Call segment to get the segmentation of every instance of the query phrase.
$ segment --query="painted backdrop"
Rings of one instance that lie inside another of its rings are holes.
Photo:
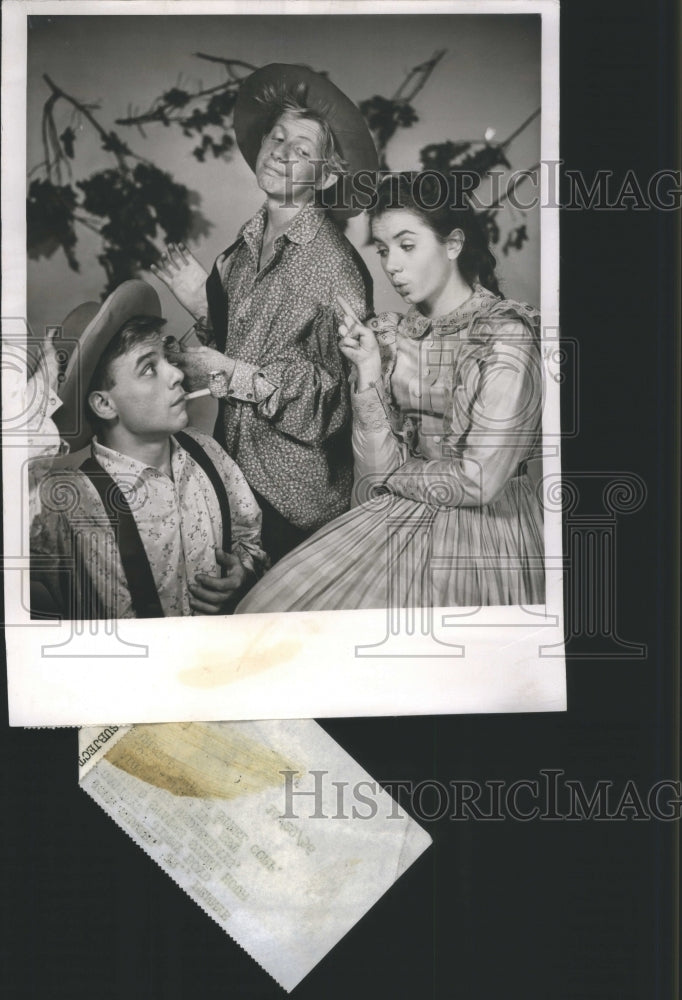
[[[195,53],[236,58],[259,66],[271,62],[303,63],[324,71],[356,102],[378,94],[390,98],[413,67],[430,59],[436,50],[447,50],[413,103],[420,120],[411,127],[399,130],[386,149],[391,170],[418,169],[420,149],[429,143],[483,138],[487,130],[495,130],[495,141],[505,140],[540,104],[540,17],[523,15],[131,16],[93,16],[30,18],[28,46],[27,165],[30,170],[42,161],[41,111],[50,92],[43,73],[80,102],[98,106],[94,112],[105,128],[134,109],[147,109],[154,98],[177,84],[189,89],[220,83],[225,77],[221,67],[196,58]],[[189,244],[206,267],[233,240],[240,225],[258,209],[262,199],[249,170],[236,149],[229,162],[211,158],[200,164],[191,153],[196,143],[175,129],[156,124],[145,127],[145,134],[116,126],[131,147],[198,193],[202,212],[212,227]],[[35,334],[60,321],[78,302],[100,298],[106,277],[97,260],[99,237],[79,226],[76,252],[81,272],[71,271],[61,249],[51,257],[28,262],[28,319]],[[502,239],[495,252],[505,294],[539,305],[540,288],[539,208],[524,216],[507,206],[499,217]],[[353,219],[348,230],[374,275],[376,309],[402,309],[404,305],[383,277],[375,251],[366,244],[366,222]],[[86,123],[76,137],[73,180],[108,166],[98,138]],[[531,167],[539,161],[540,126],[538,117],[509,145],[508,158],[514,170]],[[188,317],[163,286],[158,286],[171,329],[187,329]],[[501,252],[506,232],[522,223],[527,226],[529,239],[520,251]],[[70,112],[63,108],[63,128],[69,124]]]

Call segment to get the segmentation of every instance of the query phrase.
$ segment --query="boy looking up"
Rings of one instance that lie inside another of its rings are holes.
[[[124,618],[226,613],[263,568],[267,559],[260,546],[260,510],[239,468],[210,437],[189,429],[182,372],[167,359],[161,332],[164,322],[156,292],[143,281],[126,281],[101,305],[77,309],[81,324],[78,348],[72,355],[60,393],[63,405],[54,416],[62,437],[76,451],[91,441],[91,456],[77,469],[52,470],[41,483],[41,513],[32,533],[32,553],[69,560],[72,571],[66,575],[55,568],[35,574],[47,588],[58,611],[68,618]]]

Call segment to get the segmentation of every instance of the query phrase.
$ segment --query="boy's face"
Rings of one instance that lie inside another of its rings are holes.
[[[110,362],[109,371],[114,384],[111,388],[102,391],[102,395],[106,394],[120,425],[131,435],[144,439],[159,439],[183,429],[189,422],[182,383],[184,378],[183,371],[166,359],[161,334],[153,334],[148,338],[134,346],[126,353]]]
[[[258,185],[269,197],[278,199],[281,204],[306,204],[313,199],[316,187],[327,175],[321,162],[321,128],[317,122],[301,118],[289,112],[284,112],[269,133],[265,135],[257,158],[255,172]]]

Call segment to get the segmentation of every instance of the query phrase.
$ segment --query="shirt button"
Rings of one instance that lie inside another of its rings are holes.
[[[427,375],[429,375],[431,371],[430,367],[426,367],[423,372]]]
[[[248,399],[252,399],[253,397],[253,393],[249,392],[246,393],[246,398]]]
[[[440,443],[442,439],[441,438],[440,436],[436,435],[433,438],[434,443]]]

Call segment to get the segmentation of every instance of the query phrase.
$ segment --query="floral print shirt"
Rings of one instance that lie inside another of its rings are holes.
[[[222,546],[222,522],[218,500],[207,476],[180,444],[171,436],[171,475],[106,447],[93,438],[91,455],[115,481],[126,497],[147,555],[164,616],[186,616],[194,613],[190,607],[188,584],[197,574],[220,575],[214,548]],[[41,510],[32,541],[32,555],[39,555],[42,570],[34,575],[45,584],[67,617],[77,617],[74,608],[84,608],[94,587],[98,605],[106,609],[106,617],[121,618],[134,617],[131,598],[114,534],[95,487],[85,473],[75,469],[52,470],[41,482]],[[261,512],[240,469],[212,438],[193,429],[187,431],[206,451],[225,483],[231,512],[233,551],[252,576],[260,576],[268,560],[260,545]],[[59,563],[67,567],[67,580],[59,571]]]
[[[237,361],[226,401],[221,407],[226,451],[238,462],[251,486],[296,527],[307,531],[318,528],[349,508],[352,479],[352,454],[350,444],[350,412],[346,367],[337,345],[337,328],[342,313],[336,311],[336,295],[343,295],[361,319],[368,316],[371,306],[371,279],[362,258],[322,209],[306,205],[295,217],[287,231],[275,241],[273,257],[261,267],[260,257],[267,216],[265,206],[241,230],[237,244],[216,261],[228,301],[228,322],[225,355]]]

